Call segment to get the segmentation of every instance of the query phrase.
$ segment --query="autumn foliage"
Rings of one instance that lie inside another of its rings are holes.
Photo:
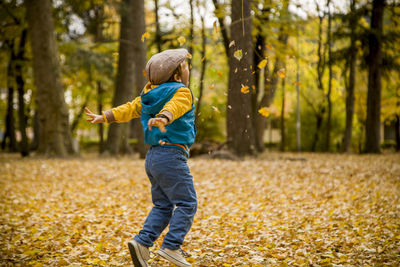
[[[183,248],[191,254],[190,261],[196,266],[378,266],[394,266],[398,264],[400,252],[400,154],[375,156],[365,155],[292,154],[267,154],[257,159],[250,159],[239,162],[203,159],[190,159],[189,163],[200,202],[193,226],[186,239]],[[2,154],[0,162],[1,173],[0,178],[0,266],[61,266],[65,265],[88,266],[126,266],[131,264],[126,244],[140,229],[151,207],[150,185],[144,171],[144,161],[130,157],[114,158],[102,158],[87,156],[77,159],[22,159]],[[151,266],[167,266],[169,264],[152,254]]]

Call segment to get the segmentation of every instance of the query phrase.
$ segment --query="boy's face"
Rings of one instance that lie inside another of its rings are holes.
[[[185,61],[182,63],[181,64],[182,75],[181,80],[182,80],[181,82],[187,86],[189,86],[189,70],[188,65],[186,61]]]

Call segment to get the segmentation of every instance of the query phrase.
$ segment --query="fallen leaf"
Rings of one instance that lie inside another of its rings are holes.
[[[241,60],[243,56],[242,51],[240,48],[238,51],[237,49],[234,53],[234,57],[238,60],[240,61]]]

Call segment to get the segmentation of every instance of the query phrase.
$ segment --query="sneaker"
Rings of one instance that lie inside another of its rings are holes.
[[[189,255],[181,249],[173,250],[171,250],[167,248],[160,248],[157,253],[164,258],[169,261],[181,267],[191,267],[192,265],[188,262],[186,261],[185,257],[187,257]]]
[[[135,267],[148,267],[147,261],[151,258],[150,257],[149,249],[141,244],[135,240],[128,241],[128,245],[130,253],[133,263]]]

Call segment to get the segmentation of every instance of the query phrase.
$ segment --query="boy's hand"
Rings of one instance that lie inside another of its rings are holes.
[[[91,118],[87,118],[87,122],[88,121],[92,123],[104,123],[105,121],[102,115],[98,115],[93,113],[86,107],[85,108],[86,115],[90,117]]]
[[[152,130],[152,126],[160,127],[159,128],[161,132],[166,132],[165,126],[168,122],[169,121],[165,118],[151,118],[148,122],[148,127],[150,131]]]

